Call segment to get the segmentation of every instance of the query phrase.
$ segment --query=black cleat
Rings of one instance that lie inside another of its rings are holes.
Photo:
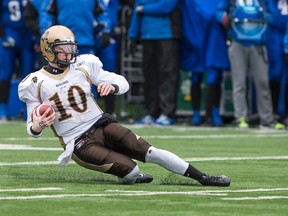
[[[139,173],[139,174],[135,182],[136,183],[149,183],[153,181],[153,177],[151,175],[144,173]]]
[[[207,173],[206,175],[202,177],[204,178],[201,180],[199,180],[199,184],[200,183],[204,186],[221,186],[226,187],[230,185],[230,178],[224,175],[218,176],[209,176]]]

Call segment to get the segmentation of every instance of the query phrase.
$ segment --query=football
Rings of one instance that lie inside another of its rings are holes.
[[[48,114],[47,113],[47,117],[53,114],[54,112],[54,110],[50,105],[46,104],[41,104],[35,107],[35,112],[37,116],[39,116],[43,115],[48,108],[51,108]]]

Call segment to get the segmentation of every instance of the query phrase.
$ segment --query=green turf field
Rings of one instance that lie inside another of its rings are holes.
[[[54,216],[71,215],[84,216],[88,215],[111,216],[137,215],[144,216],[171,215],[175,216],[242,215],[288,215],[288,131],[262,131],[257,129],[243,130],[238,130],[231,128],[223,128],[219,129],[202,127],[200,128],[180,126],[165,128],[148,127],[144,128],[126,125],[139,135],[145,138],[155,146],[172,151],[201,170],[213,174],[224,174],[230,176],[232,181],[231,186],[226,188],[212,187],[204,187],[192,180],[169,172],[158,165],[138,163],[142,171],[153,175],[154,180],[151,184],[133,185],[118,185],[116,177],[84,169],[73,163],[64,168],[55,163],[62,151],[58,142],[53,136],[49,128],[42,138],[36,139],[27,136],[24,122],[13,122],[0,125],[0,216]]]

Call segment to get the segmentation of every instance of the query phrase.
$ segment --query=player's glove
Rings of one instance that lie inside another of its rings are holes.
[[[221,22],[224,27],[224,28],[228,30],[232,28],[232,17],[229,15],[225,15],[222,20]]]

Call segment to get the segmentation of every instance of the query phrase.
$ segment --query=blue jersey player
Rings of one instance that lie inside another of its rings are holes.
[[[206,116],[206,120],[209,125],[216,126],[223,126],[223,122],[219,110],[221,94],[222,73],[224,69],[228,70],[229,66],[226,43],[225,32],[221,25],[216,20],[215,15],[218,0],[184,0],[182,10],[182,25],[181,62],[181,68],[192,73],[192,81],[191,90],[193,114],[191,121],[191,125],[200,125],[202,122],[200,116],[201,88],[201,84],[205,73],[206,75],[205,102]]]
[[[114,30],[117,28],[118,20],[118,15],[120,8],[120,4],[119,0],[99,0],[99,5],[103,8],[103,12],[101,16],[96,17],[96,22],[97,20],[98,25],[103,26],[103,29],[96,35],[95,42],[95,48],[96,46],[95,53],[103,63],[103,68],[108,71],[117,71],[117,62],[118,58],[117,57],[118,53],[117,48],[118,50],[117,32]],[[104,99],[105,108],[105,112],[111,114],[115,114],[115,99],[114,95],[107,95]],[[106,24],[109,23],[109,25]]]
[[[0,0],[0,44],[1,63],[0,72],[0,119],[5,121],[8,117],[7,108],[7,104],[9,97],[10,86],[10,82],[15,71],[16,60],[22,65],[19,68],[20,76],[24,77],[30,73],[34,69],[35,57],[35,53],[33,49],[34,42],[31,32],[27,30],[24,23],[23,16],[24,8],[27,1],[25,0]]]
[[[79,54],[90,53],[95,53],[95,46],[94,31],[95,23],[97,23],[97,17],[106,15],[103,10],[99,4],[100,0],[77,0],[79,1],[63,0],[60,1],[56,0],[52,0],[48,8],[48,12],[53,15],[55,19],[54,22],[55,23],[69,27],[75,34],[77,38],[78,44]],[[104,23],[109,29],[110,22]]]
[[[283,52],[284,52],[284,47],[283,42],[286,30],[286,27],[288,19],[288,0],[267,0],[266,4],[268,15],[267,43],[267,47],[269,59],[269,82],[271,91],[273,110],[275,115],[277,115],[282,118],[285,116],[285,98],[284,94],[286,87],[287,83],[285,78],[287,71],[287,65],[285,64]]]
[[[247,74],[250,74],[255,87],[257,109],[260,120],[260,129],[284,129],[284,125],[276,121],[273,114],[271,95],[269,84],[268,71],[268,64],[266,44],[267,36],[267,20],[266,5],[264,0],[218,0],[217,17],[218,21],[228,30],[228,34],[231,39],[228,51],[231,68],[233,91],[233,96],[234,116],[238,127],[244,129],[249,127],[249,117],[248,102],[246,96],[248,87],[246,82]]]

